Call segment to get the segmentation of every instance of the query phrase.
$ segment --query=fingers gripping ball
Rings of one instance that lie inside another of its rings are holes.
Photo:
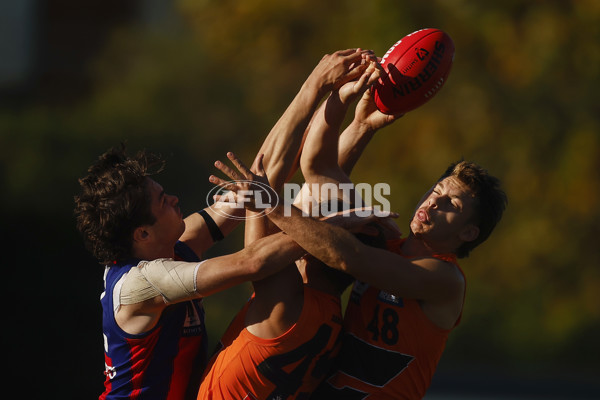
[[[450,72],[454,57],[454,44],[451,38],[444,32],[438,29],[422,29],[406,36],[391,47],[381,61],[385,73],[374,86],[374,99],[379,110],[387,114],[398,114],[407,112],[421,106],[435,96],[445,83]]]

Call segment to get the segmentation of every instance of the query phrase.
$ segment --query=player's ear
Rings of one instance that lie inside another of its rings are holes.
[[[462,241],[466,242],[470,242],[476,240],[479,235],[480,232],[479,227],[473,224],[469,224],[463,228],[459,234],[459,237]]]
[[[149,236],[150,236],[147,229],[146,230],[146,226],[140,226],[135,229],[133,233],[133,238],[134,242],[143,242],[147,240],[148,240]]]

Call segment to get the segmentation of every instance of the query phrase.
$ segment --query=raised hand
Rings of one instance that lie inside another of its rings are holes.
[[[360,77],[359,79],[352,81],[346,83],[338,89],[338,94],[340,102],[347,105],[352,102],[368,88],[380,78],[380,70],[376,62],[372,61],[368,61],[368,67]]]
[[[366,90],[357,104],[354,119],[356,123],[365,126],[366,130],[372,131],[376,131],[392,123],[404,115],[404,114],[391,115],[385,114],[378,110],[378,109],[373,98],[373,89],[372,87]]]
[[[368,65],[365,60],[371,53],[370,51],[358,49],[339,50],[331,55],[327,54],[322,58],[309,77],[308,81],[317,86],[322,93],[337,89],[347,82],[354,80],[359,77],[367,69]]]
[[[263,154],[258,154],[254,164],[258,173],[253,173],[234,153],[228,152],[227,157],[233,164],[236,169],[231,168],[226,164],[220,161],[216,161],[214,165],[218,169],[231,179],[231,181],[227,181],[214,175],[209,176],[209,181],[230,192],[226,195],[217,195],[214,199],[219,200],[225,199],[229,202],[234,201],[238,204],[243,204],[243,207],[251,211],[260,212],[277,205],[279,200],[277,194],[270,185],[263,166]]]

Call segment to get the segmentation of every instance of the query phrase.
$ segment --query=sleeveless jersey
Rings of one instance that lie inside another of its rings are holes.
[[[105,357],[105,390],[99,400],[125,399],[148,400],[181,400],[195,397],[206,360],[206,337],[202,299],[183,302],[167,306],[163,312],[156,326],[148,332],[136,335],[126,333],[116,324],[115,311],[119,305],[120,286],[128,271],[136,267],[140,260],[133,259],[105,267],[105,289],[101,297],[103,312],[103,326]],[[175,247],[176,259],[189,262],[200,261],[197,256],[184,242],[178,242]]]
[[[417,300],[398,297],[357,281],[352,290],[344,318],[344,331],[342,346],[333,373],[315,392],[310,399],[419,399],[423,398],[432,378],[444,348],[450,330],[441,329],[428,319]],[[388,241],[387,249],[401,255],[400,249],[404,240]],[[435,255],[436,258],[458,265],[454,255]]]
[[[253,335],[241,325],[252,298],[236,317],[224,335],[223,344],[232,343],[213,358],[212,365],[203,380],[198,395],[198,400],[235,399],[260,400],[306,399],[331,368],[334,356],[338,350],[338,336],[342,328],[341,304],[339,298],[311,288],[305,285],[303,309],[298,320],[289,330],[279,337],[271,339],[263,339]],[[237,339],[230,339],[238,332]]]

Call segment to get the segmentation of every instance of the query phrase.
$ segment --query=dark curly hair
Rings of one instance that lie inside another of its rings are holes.
[[[438,181],[450,176],[454,176],[469,188],[473,192],[475,201],[475,210],[474,223],[478,226],[480,231],[478,236],[474,241],[466,242],[457,250],[456,255],[459,258],[467,257],[472,250],[488,238],[501,218],[508,201],[505,192],[501,189],[500,180],[489,174],[487,170],[472,162],[462,160],[450,165]]]
[[[121,144],[120,148],[112,148],[100,156],[97,162],[88,168],[88,175],[80,179],[81,193],[75,197],[75,212],[77,230],[82,234],[86,247],[101,263],[105,264],[130,257],[134,231],[138,226],[154,224],[155,218],[151,211],[147,177],[159,172],[164,168],[164,162],[160,156],[144,151],[138,152],[133,158],[126,155],[125,146]]]

